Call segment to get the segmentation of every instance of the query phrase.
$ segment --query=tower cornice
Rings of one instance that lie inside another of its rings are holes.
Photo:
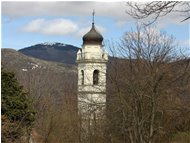
[[[108,61],[109,60],[97,59],[79,59],[81,60],[76,60],[76,63],[107,63]]]

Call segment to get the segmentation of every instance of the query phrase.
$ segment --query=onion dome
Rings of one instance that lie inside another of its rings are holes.
[[[83,36],[83,45],[86,44],[95,44],[102,45],[103,37],[95,28],[94,23],[93,21],[92,26],[92,27],[90,31]]]

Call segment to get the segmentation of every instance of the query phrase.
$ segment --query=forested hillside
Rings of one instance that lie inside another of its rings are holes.
[[[180,140],[184,137],[184,141],[188,141],[190,120],[189,112],[190,110],[190,91],[189,76],[190,72],[189,63],[189,59],[182,60],[169,63],[157,63],[153,65],[142,59],[131,60],[122,58],[112,57],[108,64],[107,77],[107,121],[103,123],[105,133],[104,137],[96,137],[99,142],[111,141],[115,143],[120,143],[128,140],[128,135],[138,135],[136,138],[140,137],[142,131],[148,137],[149,130],[147,130],[151,120],[151,115],[155,116],[155,121],[153,125],[154,142],[169,142],[173,140]],[[4,69],[15,72],[19,82],[23,85],[28,97],[32,102],[32,106],[36,112],[36,119],[33,126],[33,131],[37,134],[35,138],[40,138],[41,141],[48,142],[77,142],[80,136],[80,131],[77,125],[80,121],[77,115],[77,71],[75,66],[71,66],[61,63],[45,61],[29,57],[11,49],[2,49],[2,65]],[[151,113],[152,102],[150,102],[152,93],[156,96],[154,104],[155,104],[155,111]],[[148,73],[153,70],[150,75]]]
[[[66,65],[66,64],[47,61],[37,59],[26,56],[14,50],[10,49],[2,49],[2,67],[5,69],[16,73],[16,76],[20,84],[24,86],[24,90],[27,94],[28,99],[29,98],[36,113],[35,116],[35,121],[33,125],[33,130],[37,130],[37,136],[42,136],[42,140],[46,142],[58,142],[58,140],[68,140],[70,143],[73,139],[71,135],[73,134],[73,127],[71,126],[76,126],[76,122],[74,117],[76,117],[77,109],[76,95],[77,87],[76,88],[77,80],[77,74],[75,66]]]

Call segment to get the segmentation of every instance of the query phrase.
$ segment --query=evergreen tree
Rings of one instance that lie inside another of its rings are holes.
[[[1,108],[2,120],[2,142],[12,142],[18,140],[18,139],[29,131],[34,120],[34,118],[35,112],[31,109],[29,98],[28,100],[27,95],[24,91],[22,86],[20,86],[14,73],[12,72],[8,72],[2,69],[1,74],[1,83],[2,89],[1,93],[2,97],[1,96],[2,104]]]

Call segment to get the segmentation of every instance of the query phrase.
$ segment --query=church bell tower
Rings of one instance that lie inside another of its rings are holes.
[[[77,59],[76,61],[78,65],[78,110],[81,117],[83,121],[87,121],[88,119],[90,125],[93,124],[93,120],[95,120],[103,118],[102,115],[104,111],[105,113],[106,99],[106,65],[108,60],[108,56],[104,49],[103,44],[103,37],[97,30],[94,23],[94,11],[93,13],[93,17],[91,30],[83,36],[83,40],[82,49],[80,49],[77,53]]]

